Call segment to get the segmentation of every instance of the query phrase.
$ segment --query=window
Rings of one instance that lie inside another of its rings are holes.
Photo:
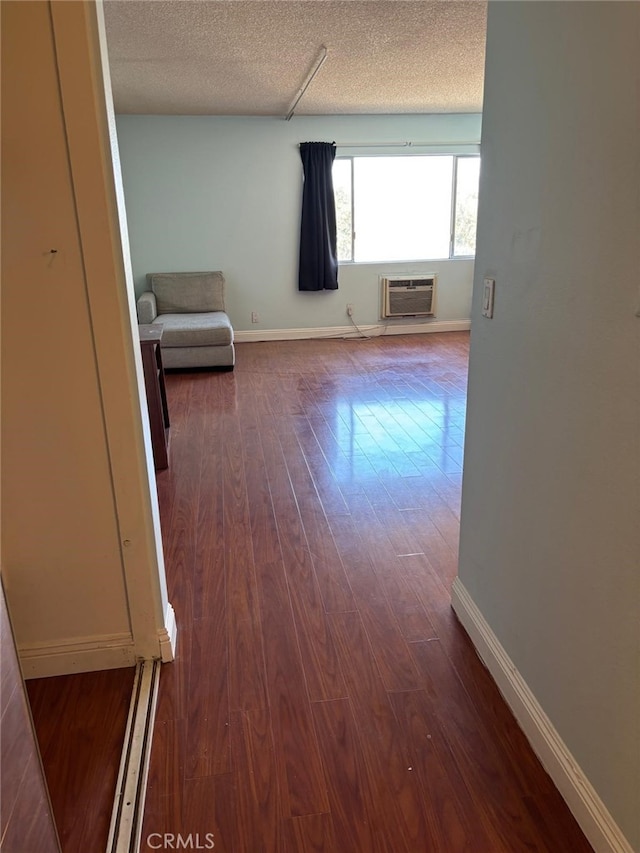
[[[424,156],[354,157],[337,158],[334,162],[333,175],[338,233],[338,257],[340,261],[368,262],[381,261],[386,262],[473,256],[475,252],[476,221],[480,156],[428,155]]]
[[[476,241],[476,228],[480,163],[480,157],[456,157],[456,176],[455,213],[452,245],[453,245],[452,257],[469,256],[475,255]]]

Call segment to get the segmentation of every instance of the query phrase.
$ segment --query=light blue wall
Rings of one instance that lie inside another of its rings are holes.
[[[435,272],[439,273],[438,320],[469,319],[474,262],[466,260],[403,264],[342,265],[338,292],[304,293],[297,292],[298,242],[302,180],[299,141],[374,142],[471,143],[480,140],[480,115],[294,117],[289,123],[280,118],[246,117],[124,116],[118,117],[118,129],[136,292],[144,290],[146,272],[212,269],[222,269],[228,282],[227,307],[236,331],[346,326],[345,303],[354,303],[356,322],[365,324],[378,322],[380,301],[378,276],[382,273]],[[260,314],[260,326],[250,324],[252,310]],[[421,148],[420,154],[438,149]]]
[[[595,850],[640,850],[640,627],[640,402],[640,320],[638,316],[639,156],[640,3],[491,3],[488,18],[479,214],[461,524],[459,576],[466,589],[580,767],[628,839],[629,845],[594,843]],[[482,279],[495,277],[494,318],[481,317]],[[593,806],[581,789],[573,798],[582,815]]]

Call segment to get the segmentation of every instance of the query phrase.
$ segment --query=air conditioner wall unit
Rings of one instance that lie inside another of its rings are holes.
[[[408,275],[386,276],[381,277],[382,305],[381,315],[382,319],[393,318],[431,316],[435,316],[437,280],[437,275],[432,273],[420,275]]]

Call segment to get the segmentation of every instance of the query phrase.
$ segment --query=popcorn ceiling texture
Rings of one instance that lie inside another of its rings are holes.
[[[286,115],[325,44],[328,57],[296,109],[296,114],[478,113],[482,108],[486,12],[485,2],[446,2],[355,0],[226,0],[220,3],[209,0],[107,0],[104,7],[115,105],[117,113],[208,115]]]

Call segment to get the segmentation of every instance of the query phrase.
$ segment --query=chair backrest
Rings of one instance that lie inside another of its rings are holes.
[[[224,301],[225,280],[221,271],[204,272],[152,273],[147,274],[147,281],[156,298],[158,314],[177,313],[199,313],[225,310]]]

